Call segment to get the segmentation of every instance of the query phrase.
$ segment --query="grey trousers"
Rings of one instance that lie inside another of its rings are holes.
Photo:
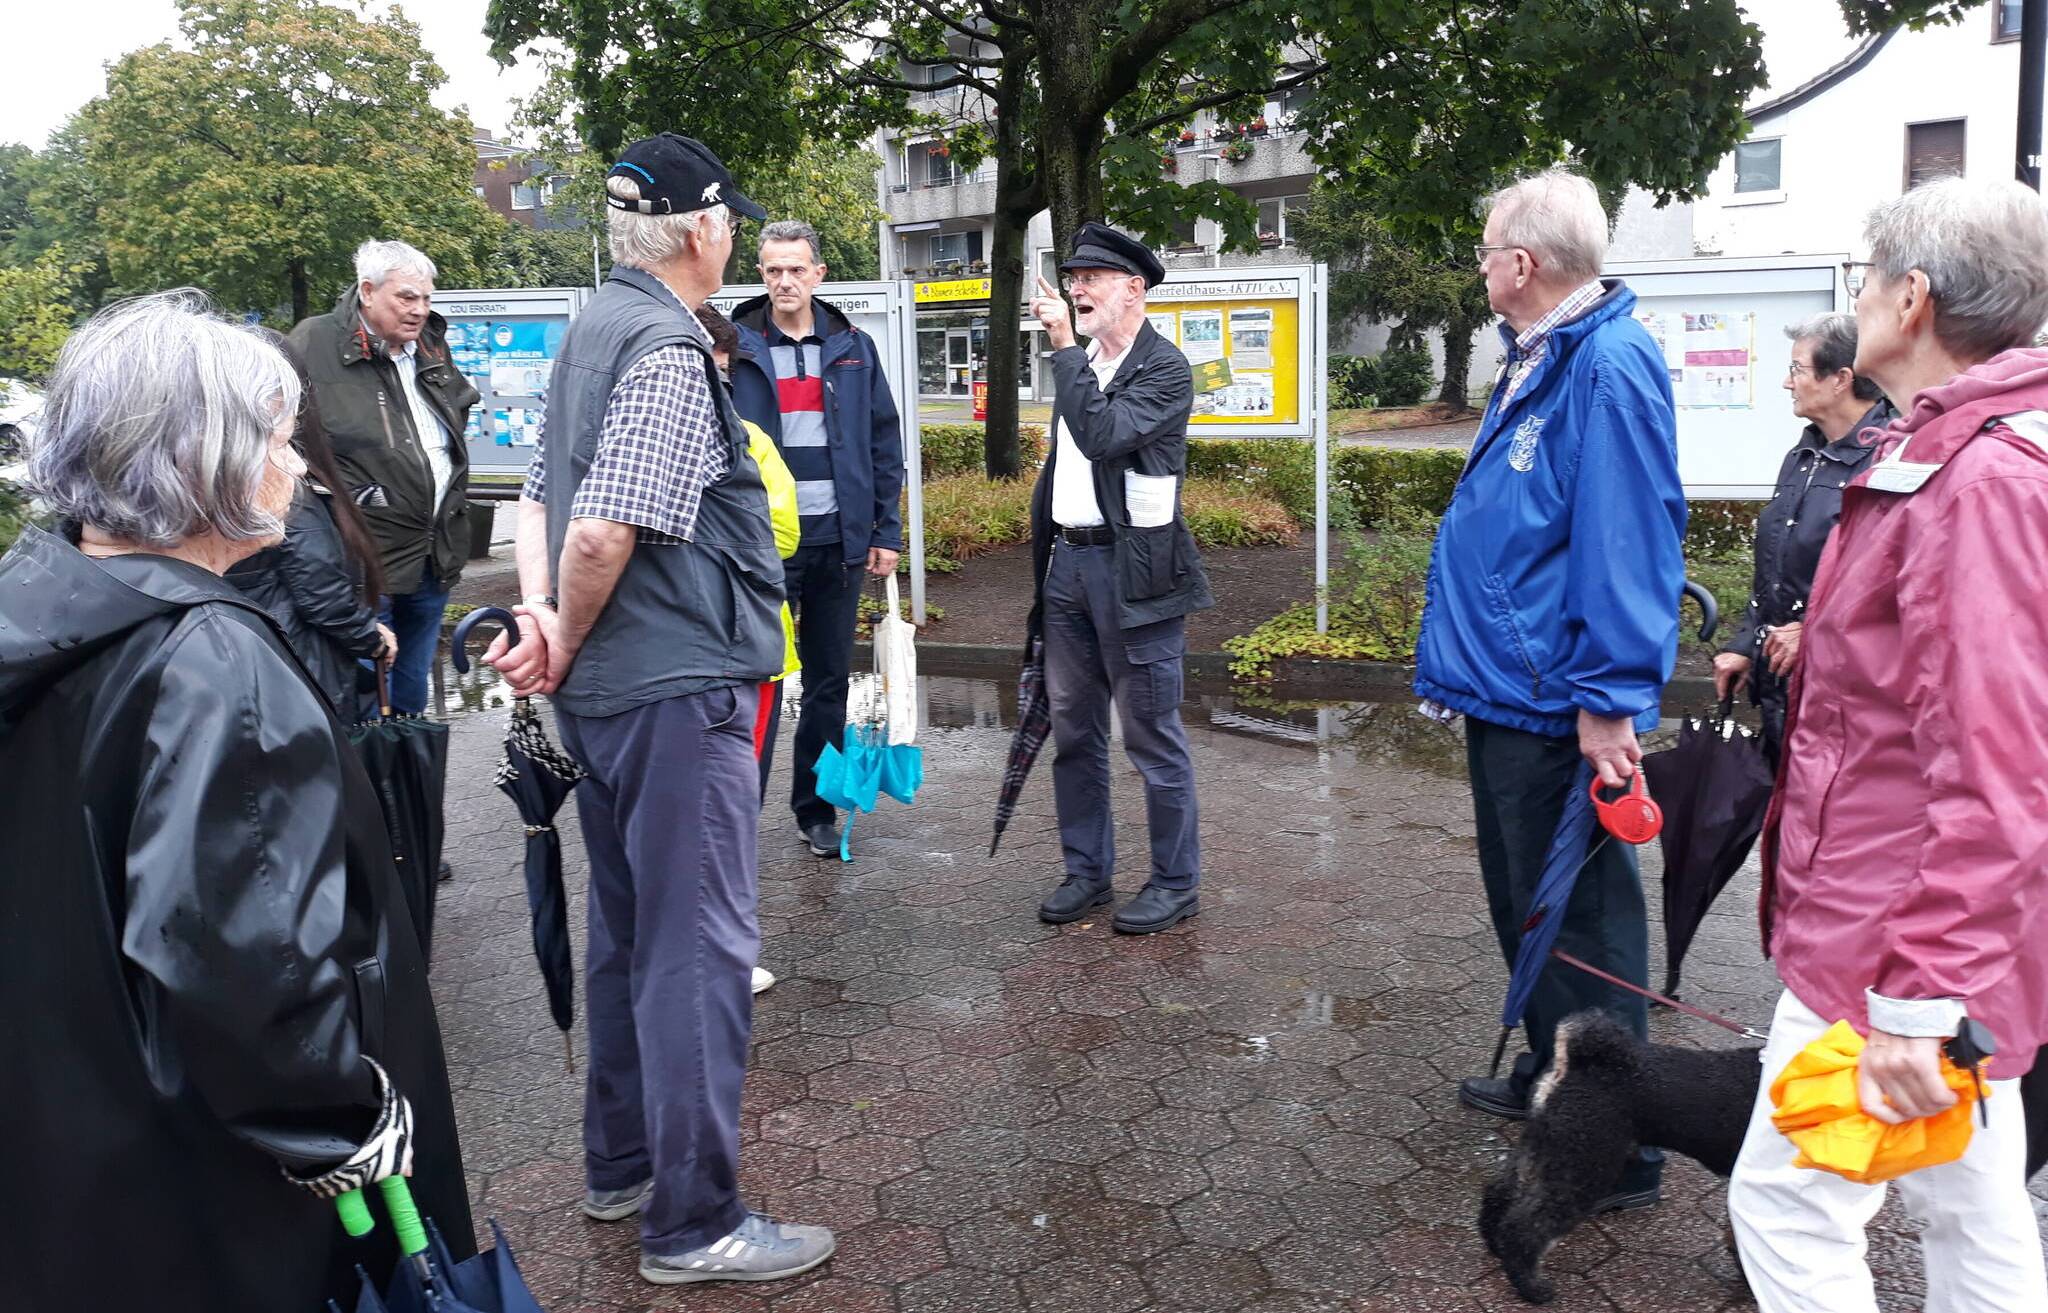
[[[740,1103],[751,1029],[751,971],[759,955],[756,837],[760,806],[753,747],[758,685],[674,697],[607,717],[558,716],[564,744],[590,773],[575,794],[590,864],[586,1000],[589,1051],[584,1128],[587,1180],[595,1191],[622,1190],[653,1178],[654,1194],[640,1216],[644,1250],[670,1256],[720,1239],[747,1216],[738,1189]]]
[[[1191,889],[1198,881],[1200,861],[1196,793],[1188,742],[1179,711],[1183,688],[1184,619],[1175,618],[1127,630],[1119,626],[1117,600],[1119,587],[1113,547],[1078,547],[1056,542],[1044,591],[1045,664],[1055,750],[1053,781],[1067,875],[1107,884],[1114,877],[1115,853],[1109,759],[1109,709],[1113,698],[1119,713],[1126,753],[1144,779],[1151,850],[1150,882],[1172,889]]]

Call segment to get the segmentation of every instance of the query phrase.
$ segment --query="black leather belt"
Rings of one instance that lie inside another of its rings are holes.
[[[1115,540],[1113,530],[1107,526],[1097,526],[1081,528],[1061,526],[1059,532],[1061,539],[1068,544],[1074,546],[1112,546]]]

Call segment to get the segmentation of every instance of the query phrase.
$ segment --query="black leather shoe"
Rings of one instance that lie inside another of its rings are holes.
[[[1508,1120],[1525,1121],[1529,1115],[1528,1090],[1509,1079],[1472,1077],[1460,1080],[1458,1098],[1461,1105]]]
[[[800,826],[801,832],[812,854],[819,857],[836,857],[840,855],[841,835],[839,828],[831,822],[821,822],[806,826]]]
[[[1064,924],[1080,919],[1092,909],[1112,901],[1113,895],[1111,884],[1069,875],[1042,903],[1039,909],[1039,919],[1050,924]]]
[[[1139,894],[1116,913],[1112,920],[1112,929],[1123,934],[1146,934],[1165,930],[1181,921],[1200,913],[1197,888],[1174,890],[1148,883]]]

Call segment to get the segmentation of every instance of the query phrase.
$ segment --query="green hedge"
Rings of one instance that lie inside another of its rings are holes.
[[[921,450],[923,475],[928,480],[958,474],[982,474],[985,469],[985,425],[981,423],[921,425]],[[1019,427],[1024,469],[1032,470],[1044,460],[1047,436],[1042,426],[1026,424]]]
[[[0,479],[0,552],[4,552],[13,543],[28,519],[28,502],[12,484]]]
[[[1384,523],[1396,510],[1411,510],[1435,517],[1446,507],[1464,462],[1464,453],[1453,449],[1405,449],[1345,446],[1332,452],[1330,473],[1333,505],[1348,497],[1365,529]],[[1312,443],[1288,439],[1248,439],[1196,438],[1189,442],[1189,475],[1253,484],[1279,502],[1305,527],[1314,520],[1314,451]]]

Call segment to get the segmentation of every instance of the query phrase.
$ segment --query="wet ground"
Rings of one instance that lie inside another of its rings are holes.
[[[1456,1313],[1520,1308],[1472,1225],[1479,1193],[1513,1132],[1455,1104],[1455,1081],[1486,1066],[1505,975],[1484,916],[1459,739],[1400,705],[1266,707],[1225,696],[1194,698],[1186,708],[1203,795],[1203,915],[1161,936],[1115,937],[1105,917],[1054,929],[1033,915],[1060,862],[1045,761],[996,859],[987,856],[990,817],[1014,712],[1014,692],[984,680],[926,680],[925,787],[914,808],[888,802],[856,827],[853,863],[811,858],[782,807],[770,804],[760,844],[764,960],[781,982],[759,1000],[745,1104],[743,1186],[754,1208],[838,1229],[839,1256],[807,1278],[768,1285],[657,1289],[638,1280],[635,1226],[591,1223],[579,1213],[581,1088],[547,1014],[531,958],[513,812],[489,782],[504,727],[500,689],[454,686],[448,844],[457,877],[441,891],[434,976],[480,1225],[495,1216],[549,1310],[680,1309],[753,1313],[1126,1313],[1133,1310]],[[1725,1242],[1722,1186],[1690,1161],[1672,1161],[1662,1207],[1593,1221],[1554,1251],[1560,1310],[1732,1310],[1752,1308]],[[1686,996],[1711,1009],[1761,1024],[1776,990],[1753,936],[1754,875],[1742,875],[1707,921],[1687,961]],[[1896,1209],[1881,1219],[1875,1254],[1887,1311],[1919,1307],[1919,1265]],[[1142,882],[1142,792],[1119,757],[1115,785],[1128,895]],[[1652,1019],[1658,1039],[1707,1047],[1738,1042],[1725,1033],[1665,1012]],[[579,963],[584,859],[564,818]]]

